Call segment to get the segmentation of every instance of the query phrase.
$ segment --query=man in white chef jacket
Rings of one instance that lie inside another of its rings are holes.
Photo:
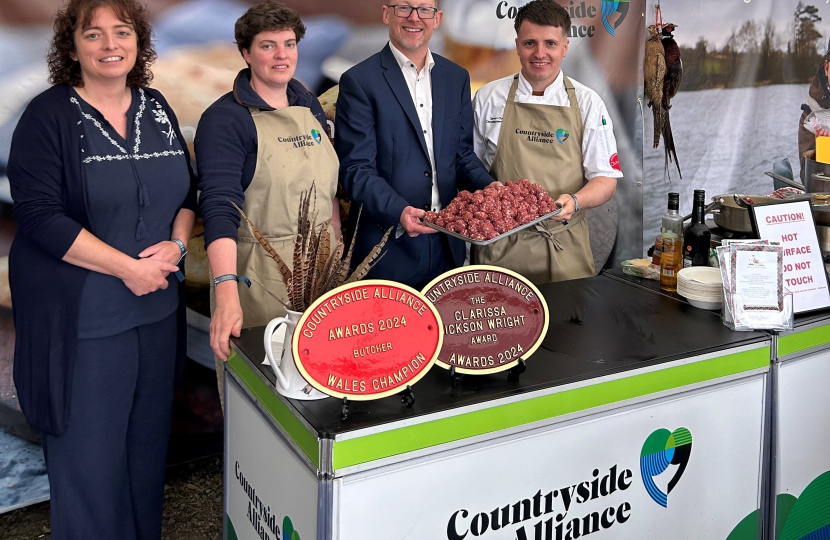
[[[567,36],[571,23],[567,10],[552,0],[533,0],[519,9],[515,21],[517,51],[522,67],[519,73],[488,83],[477,92],[474,101],[474,150],[492,176],[502,182],[525,178],[544,187],[564,208],[558,216],[488,246],[474,246],[471,254],[473,263],[495,265],[516,271],[537,284],[593,276],[595,271],[584,214],[585,209],[599,206],[613,197],[616,189],[616,179],[622,177],[611,120],[603,102],[594,91],[564,75],[560,66],[568,51]]]

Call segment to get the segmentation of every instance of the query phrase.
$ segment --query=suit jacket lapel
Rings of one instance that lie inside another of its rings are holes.
[[[432,118],[433,140],[433,146],[436,165],[438,162],[441,149],[443,130],[445,103],[445,89],[446,81],[442,70],[436,61],[431,72],[432,92]]]
[[[385,70],[384,75],[397,99],[407,116],[418,137],[423,151],[428,156],[428,152],[425,140],[418,116],[410,93],[400,67],[388,45],[381,51],[381,63]]]

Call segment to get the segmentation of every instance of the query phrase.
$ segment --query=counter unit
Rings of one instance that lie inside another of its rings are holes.
[[[275,393],[272,369],[263,365],[262,328],[244,330],[226,367],[226,452],[225,505],[227,538],[403,539],[564,539],[593,534],[598,538],[663,538],[670,528],[674,538],[726,538],[743,517],[763,506],[771,337],[762,333],[739,333],[728,330],[716,315],[608,276],[540,286],[550,310],[550,326],[542,346],[527,361],[527,371],[514,383],[504,374],[463,377],[454,389],[446,371],[436,366],[413,387],[417,402],[408,409],[396,395],[373,402],[352,403],[345,421],[340,400],[290,401]]]

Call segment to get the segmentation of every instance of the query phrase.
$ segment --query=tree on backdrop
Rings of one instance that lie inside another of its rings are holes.
[[[805,5],[800,0],[794,13],[793,49],[797,78],[806,80],[812,77],[817,63],[822,55],[818,50],[819,44],[822,39],[822,34],[816,29],[816,23],[823,19],[818,14],[818,8],[812,5]]]

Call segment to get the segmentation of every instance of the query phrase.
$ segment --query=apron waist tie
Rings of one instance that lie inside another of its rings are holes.
[[[537,223],[534,227],[537,232],[551,244],[556,251],[563,251],[564,249],[560,241],[549,231],[540,223]]]
[[[556,251],[563,251],[564,247],[556,235],[560,232],[566,230],[564,224],[553,225],[554,230],[552,231],[541,222],[534,225],[534,230],[538,233],[550,243]],[[568,223],[571,227],[581,222],[585,217],[585,215],[581,213],[577,213]]]

